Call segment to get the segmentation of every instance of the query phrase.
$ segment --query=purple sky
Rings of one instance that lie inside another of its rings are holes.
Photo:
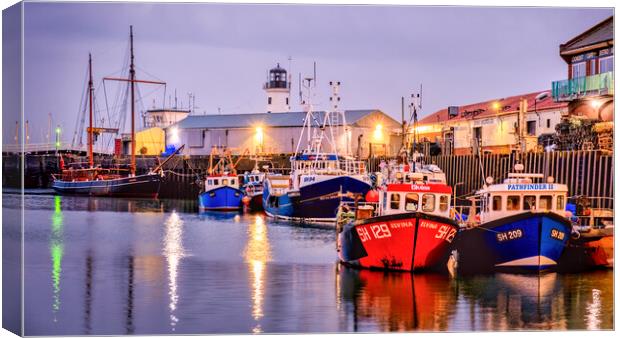
[[[293,110],[300,110],[296,93],[298,73],[311,75],[313,60],[318,64],[317,109],[328,108],[329,80],[342,81],[341,95],[344,109],[378,108],[400,120],[400,96],[406,96],[423,84],[423,116],[450,105],[459,105],[551,88],[551,81],[566,77],[566,66],[558,54],[559,45],[612,14],[612,9],[432,7],[394,6],[314,6],[278,5],[59,3],[25,3],[25,112],[30,124],[31,143],[44,142],[48,124],[48,113],[52,113],[54,123],[63,125],[63,141],[71,141],[84,83],[88,51],[93,53],[95,83],[100,110],[105,108],[101,78],[122,70],[130,23],[134,25],[137,70],[137,77],[145,79],[163,78],[168,84],[168,95],[177,90],[179,101],[187,105],[187,92],[196,94],[197,113],[217,114],[219,107],[223,113],[251,113],[265,111],[266,96],[261,88],[267,70],[279,62],[287,69],[292,56],[293,92]],[[143,86],[141,90],[150,109],[154,98],[160,107],[163,99],[163,87]],[[109,105],[116,88],[106,83]]]

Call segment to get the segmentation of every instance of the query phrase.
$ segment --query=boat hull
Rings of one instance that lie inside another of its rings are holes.
[[[227,186],[222,186],[215,189],[203,192],[199,194],[199,210],[224,211],[233,211],[241,209],[243,194],[239,189]]]
[[[564,253],[558,263],[558,270],[564,272],[578,272],[596,269],[600,269],[613,268],[614,246],[614,241],[613,228],[606,228],[604,229],[593,229],[585,233],[580,233],[579,237],[570,239]]]
[[[340,261],[345,264],[364,268],[375,269],[411,271],[438,269],[445,268],[452,242],[458,231],[458,225],[453,221],[447,218],[419,213],[402,213],[404,214],[385,215],[347,224],[338,235],[338,248]]]
[[[146,175],[139,175],[132,177],[127,177],[109,180],[67,181],[57,180],[53,182],[52,187],[57,193],[65,195],[103,196],[108,197],[124,197],[147,198],[157,198],[162,178],[159,174],[148,174]]]
[[[259,211],[263,210],[263,195],[264,194],[261,193],[250,196],[249,208],[253,211]]]
[[[537,213],[527,212],[518,215],[502,218],[461,232],[455,244],[458,254],[458,266],[459,272],[487,272],[500,271],[537,272],[555,269],[570,237],[572,228],[570,221],[558,215],[551,213]]]
[[[263,207],[267,215],[276,218],[295,221],[313,223],[331,223],[335,222],[339,205],[341,201],[352,201],[352,199],[347,197],[342,197],[342,195],[347,193],[356,194],[364,196],[370,189],[370,185],[362,180],[353,177],[345,176],[335,176],[334,178],[328,179],[301,187],[299,191],[289,191],[288,193],[277,196],[271,194],[266,184],[263,193]]]

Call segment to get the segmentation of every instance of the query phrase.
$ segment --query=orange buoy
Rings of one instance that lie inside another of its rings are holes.
[[[365,198],[366,202],[379,202],[379,193],[375,190],[369,190],[366,195]]]
[[[242,199],[242,204],[243,202],[244,206],[249,206],[249,204],[251,200],[252,199],[248,196],[244,196]]]

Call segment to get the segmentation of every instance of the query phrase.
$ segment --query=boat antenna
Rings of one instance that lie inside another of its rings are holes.
[[[316,72],[316,61],[314,61],[313,66],[314,70],[313,73],[314,87],[316,88],[317,77]]]
[[[94,143],[93,132],[93,95],[94,91],[92,75],[92,62],[91,53],[89,53],[89,80],[88,84],[89,96],[89,117],[88,140],[88,147],[89,165],[90,169],[94,167],[93,144]]]

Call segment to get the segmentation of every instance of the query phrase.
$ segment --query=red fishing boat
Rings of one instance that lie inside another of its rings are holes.
[[[458,225],[450,217],[450,204],[452,189],[443,183],[433,184],[423,181],[422,173],[411,173],[412,183],[390,183],[381,191],[368,193],[365,203],[342,203],[337,224],[338,238],[337,244],[340,261],[345,264],[365,268],[410,271],[439,268],[444,267],[449,255],[451,244],[458,231]]]

